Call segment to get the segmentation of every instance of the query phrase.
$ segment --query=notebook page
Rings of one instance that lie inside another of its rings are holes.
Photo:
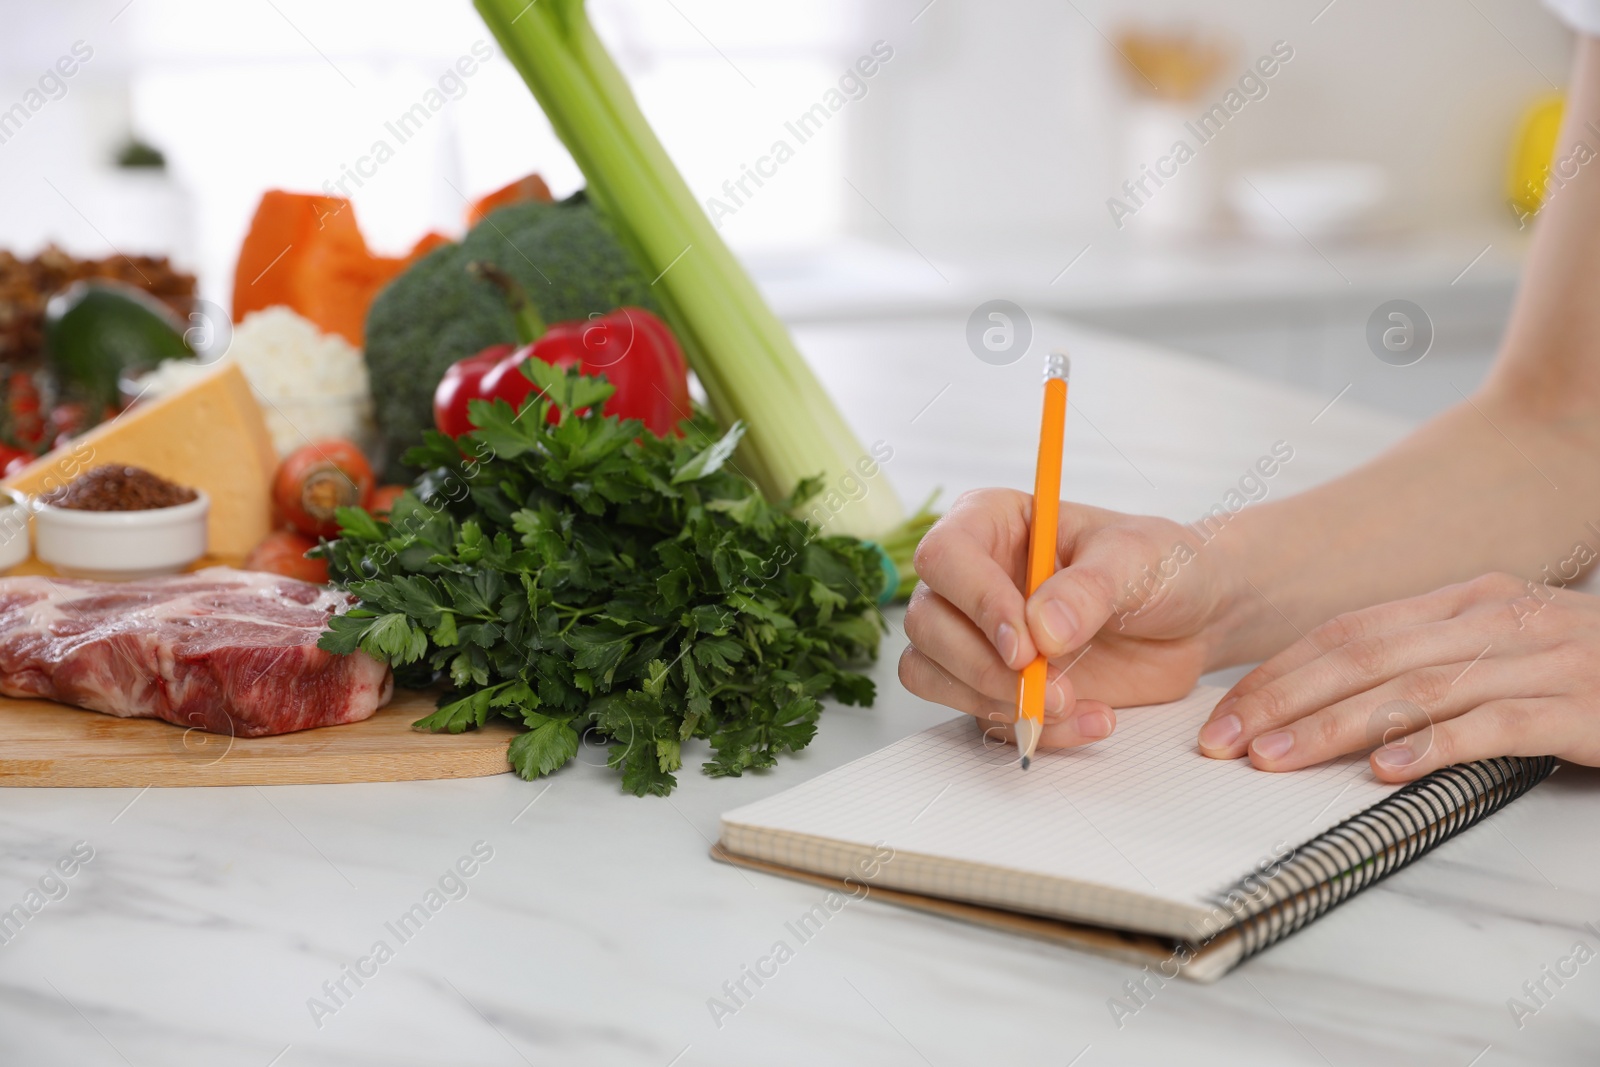
[[[926,856],[989,868],[976,884],[970,871],[950,884],[922,885],[918,891],[954,896],[978,887],[986,899],[1023,907],[1031,898],[1003,890],[1008,871],[1099,886],[1105,906],[1090,909],[1103,918],[1119,896],[1132,894],[1190,908],[1206,908],[1210,898],[1297,845],[1378,802],[1397,788],[1375,780],[1363,756],[1352,756],[1314,768],[1279,775],[1257,770],[1246,760],[1215,761],[1197,753],[1195,735],[1223,691],[1207,687],[1171,704],[1120,710],[1115,735],[1088,748],[1040,754],[1026,773],[1018,769],[1015,748],[985,740],[975,720],[963,715],[796,787],[723,815],[724,840],[761,830],[870,847],[881,841],[898,854],[889,867]],[[805,867],[802,845],[787,864]]]

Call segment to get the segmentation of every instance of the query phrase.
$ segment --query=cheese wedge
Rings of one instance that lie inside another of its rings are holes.
[[[103,464],[125,464],[140,467],[178,484],[204,491],[209,496],[208,555],[225,559],[242,559],[272,528],[271,482],[278,460],[260,408],[242,371],[232,363],[166,396],[141,403],[35,461],[0,484],[32,495],[51,491],[90,468]]]

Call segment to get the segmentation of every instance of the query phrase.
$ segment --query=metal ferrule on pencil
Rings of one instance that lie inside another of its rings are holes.
[[[1047,357],[1044,376],[1046,380],[1055,379],[1068,380],[1070,371],[1070,359],[1065,351],[1058,350],[1050,353]]]

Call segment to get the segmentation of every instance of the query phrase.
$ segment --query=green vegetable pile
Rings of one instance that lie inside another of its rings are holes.
[[[457,732],[502,715],[526,727],[510,744],[510,763],[526,779],[548,774],[573,759],[585,734],[602,737],[629,793],[665,795],[674,787],[686,741],[708,740],[712,756],[702,769],[716,777],[774,765],[779,753],[801,749],[813,738],[823,698],[868,705],[874,683],[848,668],[874,658],[881,630],[875,602],[885,580],[875,550],[852,537],[826,537],[790,511],[818,486],[808,481],[790,499],[772,504],[728,463],[743,434],[737,423],[725,433],[703,415],[685,422],[685,437],[657,438],[638,422],[599,415],[610,384],[531,360],[523,368],[538,387],[518,413],[503,401],[472,403],[474,431],[455,441],[433,430],[405,461],[426,469],[383,522],[357,508],[340,511],[341,536],[321,546],[334,580],[360,598],[350,613],[334,617],[319,646],[335,654],[363,650],[393,665],[402,684],[426,684],[442,673],[456,687],[418,727]]]
[[[385,473],[389,481],[409,481],[416,469],[407,469],[401,457],[433,427],[432,400],[435,386],[451,363],[498,343],[517,342],[516,320],[501,290],[472,275],[466,267],[477,260],[492,264],[518,283],[547,322],[586,318],[592,313],[608,313],[625,304],[660,312],[648,282],[592,204],[581,193],[559,203],[520,203],[497,210],[475,226],[460,243],[441,246],[415,263],[382,290],[371,305],[365,325],[365,356],[374,384],[375,417],[392,457]]]

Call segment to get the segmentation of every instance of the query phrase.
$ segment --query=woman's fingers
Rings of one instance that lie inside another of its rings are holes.
[[[1027,602],[1026,613],[1030,636],[1044,655],[1053,659],[1066,656],[1086,643],[1115,615],[1123,584],[1137,575],[1142,567],[1153,562],[1145,539],[1126,531],[1098,530],[1093,537],[1072,536],[1064,553],[1071,552],[1068,564],[1045,581]]]
[[[1094,742],[1110,735],[1115,729],[1115,712],[1110,706],[1098,701],[1081,700],[1076,703],[1072,714],[1064,720],[1052,722],[1047,719],[1038,744],[1040,749],[1055,749],[1075,747]],[[986,735],[1012,744],[1016,743],[1014,723],[1010,721],[985,721]]]
[[[964,494],[941,520],[923,537],[914,560],[920,581],[971,620],[1010,670],[1019,670],[1037,654],[1025,621],[1024,600],[1018,585],[1027,546],[1026,495],[1007,490],[985,490]]]
[[[914,647],[908,647],[902,655],[899,666],[899,675],[903,685],[916,695],[974,716],[988,727],[1000,729],[1007,740],[1015,741],[1011,726],[1016,716],[1015,696],[1008,700],[997,700],[986,696],[950,675],[938,664]],[[1109,706],[1097,701],[1077,701],[1069,716],[1047,712],[1041,744],[1047,747],[1066,747],[1085,743],[1109,736],[1115,725],[1115,714]]]
[[[951,674],[936,662],[913,646],[908,646],[902,653],[899,664],[899,677],[905,688],[916,696],[983,719],[997,722],[1010,720],[1015,714],[1014,702],[1009,706],[1004,702],[985,696]]]
[[[1458,587],[1448,587],[1425,595],[1387,603],[1338,616],[1317,627],[1283,651],[1266,661],[1239,680],[1219,704],[1219,708],[1232,697],[1240,697],[1261,688],[1347,644],[1376,639],[1395,630],[1451,618],[1459,609]]]
[[[1560,753],[1581,742],[1577,735],[1581,728],[1574,715],[1555,706],[1557,702],[1542,698],[1514,698],[1489,701],[1458,717],[1433,724],[1377,749],[1369,761],[1378,778],[1391,782],[1409,782],[1446,766],[1506,755],[1531,756]]]
[[[1229,759],[1242,755],[1256,739],[1361,694],[1386,693],[1389,699],[1408,699],[1433,712],[1432,703],[1446,699],[1452,677],[1493,645],[1481,618],[1469,615],[1384,631],[1352,629],[1349,633],[1366,633],[1329,648],[1307,662],[1241,694],[1237,692],[1220,702],[1198,735],[1201,751],[1211,757]],[[1403,695],[1386,682],[1409,675]],[[1424,672],[1451,667],[1446,677]]]
[[[1488,701],[1525,688],[1527,675],[1544,667],[1538,661],[1518,656],[1470,664],[1466,661],[1429,667],[1413,671],[1254,738],[1246,749],[1252,763],[1263,770],[1284,771],[1315,765],[1340,756],[1421,735],[1471,711]]]
[[[1193,596],[1171,597],[1164,590],[1134,592],[1133,579],[1163,564],[1157,547],[1185,544],[1186,529],[1165,519],[1119,515],[1079,505],[1064,505],[1056,552],[1070,564],[1066,578],[1058,574],[1036,600],[1043,615],[1033,620],[1020,592],[1027,554],[1031,497],[1011,490],[982,490],[963,495],[949,513],[923,538],[916,555],[920,585],[907,610],[905,626],[913,646],[948,679],[926,679],[920,695],[954,705],[952,682],[985,699],[1014,703],[1015,674],[1041,654],[1056,668],[1047,691],[1046,720],[1071,718],[1078,693],[1064,672],[1092,648],[1100,654],[1088,670],[1072,677],[1095,681],[1095,698],[1133,706],[1177,697],[1191,688],[1209,652],[1205,627],[1216,616],[1219,600],[1210,584],[1186,575]],[[1158,601],[1155,612],[1139,615],[1136,633],[1104,632],[1105,640],[1089,643],[1118,606],[1118,590],[1124,588],[1141,609]],[[914,658],[907,667],[913,678],[925,673]],[[1069,608],[1049,602],[1064,597],[1077,605]]]
[[[901,682],[911,693],[962,712],[997,721],[1010,721],[1016,718],[1016,673],[1006,672],[989,647],[968,623],[969,640],[993,661],[997,672],[1010,679],[996,694],[980,689],[951,666],[953,661],[915,643],[901,654]],[[1045,682],[1045,723],[1059,723],[1072,704],[1072,684],[1058,667],[1051,667]]]
[[[904,622],[905,632],[912,645],[954,677],[988,698],[1015,701],[1019,674],[1003,662],[993,646],[972,621],[941,595],[920,584],[913,594]]]

